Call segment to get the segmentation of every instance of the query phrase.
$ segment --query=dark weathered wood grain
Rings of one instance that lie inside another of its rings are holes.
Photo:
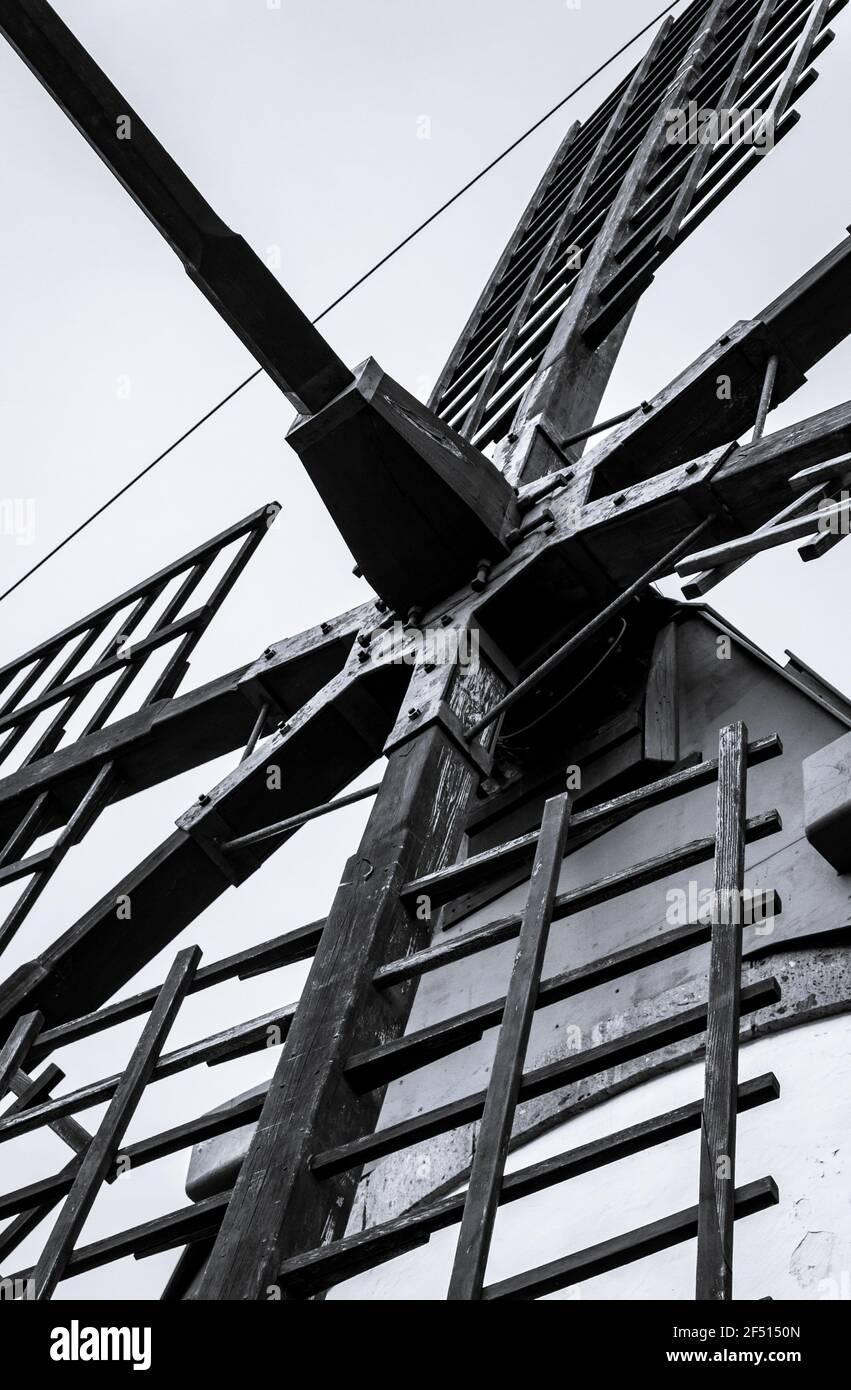
[[[700,1167],[700,1209],[698,1237],[696,1295],[699,1300],[730,1300],[732,1287],[736,1128],[742,941],[742,930],[735,908],[744,884],[747,728],[740,722],[724,728],[720,733],[714,886],[714,920],[710,958],[704,1116],[701,1128]]]
[[[279,1273],[280,1282],[304,1296],[368,1269],[426,1242],[431,1235],[458,1222],[466,1199],[463,1192],[418,1206],[391,1220],[288,1260]],[[699,1129],[703,1104],[700,1099],[504,1176],[500,1196],[500,1206],[517,1201],[577,1176],[594,1171],[655,1146]],[[779,1098],[779,1086],[774,1075],[767,1074],[740,1085],[738,1099],[740,1113]]]
[[[343,1232],[353,1200],[357,1176],[344,1167],[333,1182],[319,1182],[308,1164],[317,1147],[347,1142],[375,1128],[381,1097],[375,1091],[359,1097],[347,1083],[343,1067],[350,1054],[402,1032],[410,1003],[410,987],[392,1005],[373,986],[374,972],[383,961],[428,941],[431,925],[404,910],[399,893],[406,881],[447,863],[459,852],[467,805],[478,781],[478,768],[437,722],[392,751],[358,853],[349,860],[319,944],[313,966],[199,1292],[199,1299],[262,1298],[286,1258]],[[447,699],[456,713],[486,710],[506,687],[481,661],[477,672],[453,671]],[[422,670],[411,685],[428,689],[430,676]]]
[[[566,792],[546,802],[532,873],[498,1037],[465,1203],[448,1295],[450,1301],[468,1301],[480,1298],[495,1219],[543,964],[569,822],[570,798]]]
[[[623,870],[619,870],[583,887],[558,895],[553,918],[557,921],[702,862],[714,854],[716,837],[708,836],[695,840]],[[513,939],[519,931],[520,915],[514,914],[387,964],[376,972],[375,983],[382,989],[411,977],[428,972]],[[749,819],[746,826],[747,842],[757,841],[776,833],[783,827],[776,810]]]
[[[39,1300],[49,1299],[64,1272],[76,1240],[116,1154],[119,1145],[154,1068],[161,1048],[176,1017],[200,957],[200,949],[192,947],[178,954],[153,1008],[102,1122],[84,1155],[65,1203],[35,1268],[33,1277],[34,1297]]]
[[[705,1006],[696,1006],[647,1027],[527,1073],[521,1083],[519,1097],[522,1102],[545,1094],[655,1050],[696,1035],[706,1027],[707,1010]],[[482,1115],[486,1092],[480,1091],[338,1147],[317,1153],[310,1162],[316,1177],[328,1177],[346,1171],[479,1119]],[[781,997],[776,979],[768,978],[743,988],[741,997],[742,1013],[766,1007]]]

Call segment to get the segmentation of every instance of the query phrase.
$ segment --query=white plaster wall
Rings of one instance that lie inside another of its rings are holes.
[[[697,616],[683,626],[679,643],[681,751],[701,750],[706,758],[716,753],[719,726],[743,717],[752,739],[777,731],[783,740],[783,755],[749,770],[747,807],[751,816],[777,807],[783,819],[782,831],[747,848],[747,886],[778,889],[784,909],[766,934],[745,929],[743,951],[840,927],[851,917],[851,875],[838,875],[805,840],[802,819],[802,758],[842,732],[840,722],[736,644],[729,661],[716,658],[716,630]],[[709,947],[701,947],[535,1013],[526,1062],[528,1070],[636,1029],[705,1000]],[[713,867],[711,860],[553,924],[543,977],[590,963],[613,951],[648,940],[668,928],[666,913],[668,889],[711,888]],[[581,885],[714,831],[716,788],[712,784],[648,810],[565,859],[560,878],[560,892]],[[368,1225],[387,1219],[467,1167],[474,1130],[469,1126],[385,1160],[372,1172],[362,1191]],[[493,1028],[480,1041],[389,1085],[379,1123],[383,1128],[487,1086],[496,1038]],[[407,1029],[410,1033],[503,994],[516,946],[510,942],[427,975],[420,981]],[[524,882],[435,938],[448,939],[522,908],[528,887]],[[567,1091],[520,1108],[519,1126],[536,1123],[541,1111],[576,1097]],[[364,1219],[356,1210],[352,1229]]]
[[[782,1097],[740,1117],[737,1168],[738,1185],[771,1174],[778,1183],[781,1204],[736,1223],[734,1298],[741,1300],[851,1298],[851,1016],[845,1015],[756,1040],[742,1049],[740,1071],[742,1081],[773,1070],[780,1082]],[[578,1250],[697,1203],[698,1133],[675,1140],[500,1209],[487,1278],[490,1283]],[[510,1172],[701,1097],[703,1082],[702,1067],[694,1065],[660,1078],[595,1107],[524,1146],[508,1159]],[[340,1299],[426,1300],[445,1299],[458,1227],[434,1235],[428,1245],[337,1287],[329,1297]],[[691,1241],[550,1297],[612,1300],[693,1299],[695,1242]]]

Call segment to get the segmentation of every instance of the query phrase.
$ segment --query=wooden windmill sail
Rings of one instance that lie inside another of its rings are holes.
[[[37,1297],[48,1298],[63,1277],[121,1257],[184,1245],[193,1252],[196,1298],[306,1297],[462,1221],[450,1298],[531,1298],[698,1234],[698,1298],[730,1298],[733,1220],[777,1200],[771,1177],[735,1187],[735,1116],[776,1096],[773,1076],[737,1084],[738,1019],[778,998],[775,979],[741,985],[738,933],[706,918],[541,983],[550,925],[713,856],[718,895],[742,892],[745,846],[778,830],[776,811],[746,806],[747,771],[782,751],[772,734],[750,740],[740,720],[722,729],[717,756],[683,758],[671,716],[671,649],[656,639],[642,708],[586,709],[587,736],[610,748],[639,739],[627,789],[575,807],[559,787],[534,829],[459,861],[465,836],[525,783],[565,780],[547,752],[548,719],[619,641],[623,614],[648,614],[648,586],[673,571],[702,573],[697,592],[762,546],[819,530],[812,501],[837,494],[851,468],[851,402],[767,436],[765,417],[851,329],[851,237],[771,304],[743,320],[582,453],[636,303],[665,259],[762,158],[741,123],[726,144],[673,143],[669,112],[689,107],[759,109],[779,140],[792,128],[841,0],[697,0],[661,27],[643,59],[590,118],[568,131],[480,298],[426,406],[370,360],[349,370],[245,242],[225,226],[44,0],[1,0],[2,33],[182,259],[189,275],[300,412],[288,437],[377,597],[314,630],[271,644],[252,664],[186,694],[177,693],[187,653],[263,533],[265,510],[0,671],[9,694],[0,714],[4,759],[45,708],[59,710],[50,732],[0,780],[0,882],[27,881],[1,941],[20,931],[41,884],[109,803],[229,751],[235,768],[183,815],[163,843],[0,989],[0,1086],[18,1097],[0,1119],[0,1143],[48,1123],[74,1151],[57,1175],[1,1197],[3,1268],[27,1233],[62,1203],[32,1277]],[[388,761],[366,829],[323,920],[200,969],[197,951],[182,951],[161,987],[112,1004],[110,998],[218,897],[259,870],[274,851],[382,754]],[[487,1258],[497,1206],[691,1130],[703,1136],[696,1206],[503,1283],[486,1285]],[[528,1172],[503,1176],[517,1104],[669,1043],[707,1033],[706,1100]],[[708,999],[635,1033],[540,1068],[523,1067],[535,1010],[712,940]],[[84,1220],[120,1152],[138,1165],[260,1119],[232,1189],[88,1247],[76,1243]],[[346,1232],[363,1164],[481,1120],[468,1195],[450,1195],[357,1235]],[[183,1069],[262,1047],[271,1022],[285,1041],[269,1092],[121,1149],[122,1138],[145,1086]],[[718,782],[716,831],[562,894],[557,879],[564,855],[645,809]],[[313,957],[302,999],[174,1052],[163,1051],[170,1024],[186,994]],[[516,938],[516,966],[501,998],[415,1033],[406,1026],[418,983],[429,973]],[[490,1086],[378,1129],[385,1087],[426,1063],[452,1055],[500,1024]],[[53,1099],[54,1073],[30,1074],[57,1047],[145,1014],[149,1019],[125,1071]],[[487,901],[532,872],[524,910],[443,940],[434,926]],[[179,638],[167,675],[135,713],[107,722],[147,652]],[[65,744],[62,723],[81,695],[102,679],[116,680],[82,737]],[[205,607],[184,612],[200,573],[231,540],[242,547]],[[414,668],[394,660],[387,638],[399,623],[411,634],[444,635]],[[157,626],[135,647],[126,638],[173,578],[182,584]],[[110,623],[134,605],[129,628],[83,668]],[[71,1116],[108,1100],[107,1116],[92,1137]],[[479,645],[475,664],[453,659],[471,634]],[[40,833],[62,830],[49,851],[29,853]],[[116,121],[130,116],[134,138],[116,139]],[[133,916],[117,935],[116,914],[129,901]],[[716,1155],[728,1155],[733,1171],[718,1177]]]

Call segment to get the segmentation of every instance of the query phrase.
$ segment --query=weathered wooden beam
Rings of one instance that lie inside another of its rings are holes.
[[[19,1017],[15,1023],[0,1051],[0,1101],[4,1097],[15,1075],[26,1058],[43,1024],[43,1017],[36,1011],[32,1011]]]
[[[670,573],[677,561],[699,535],[703,534],[711,523],[708,518],[695,527],[669,551],[656,561],[641,575],[531,673],[520,682],[486,715],[467,728],[466,737],[471,740],[496,719],[505,713],[578,649],[586,641],[615,617],[655,580]]]
[[[679,759],[679,701],[677,655],[677,627],[672,621],[659,631],[654,644],[645,695],[644,710],[644,755],[648,761],[670,766]]]
[[[538,831],[534,830],[524,835],[405,885],[403,895],[409,903],[424,895],[430,898],[432,909],[488,883],[506,871],[524,868],[532,862]],[[568,848],[581,832],[605,829],[620,822],[620,818],[659,805],[695,789],[712,783],[717,775],[718,757],[699,762],[628,792],[572,814]],[[756,766],[783,753],[782,740],[774,733],[750,742],[748,750],[748,766]]]
[[[530,883],[502,1017],[465,1202],[448,1295],[449,1301],[472,1301],[481,1296],[530,1033],[533,1020],[569,823],[570,799],[566,792],[546,802]]]
[[[139,1259],[212,1236],[218,1230],[230,1194],[225,1193],[180,1209],[79,1248],[70,1255],[65,1268],[65,1277],[76,1276],[128,1256]],[[11,1275],[13,1281],[32,1279],[34,1273],[33,1267]]]
[[[712,943],[710,956],[704,1111],[701,1127],[696,1293],[697,1300],[726,1301],[732,1299],[735,1165],[742,946],[741,894],[744,885],[747,782],[746,748],[748,731],[742,722],[723,728],[720,734],[717,802]]]
[[[536,1098],[679,1041],[694,1037],[706,1028],[707,1006],[699,1005],[624,1036],[525,1073],[520,1086],[519,1097],[520,1102]],[[310,1164],[316,1179],[325,1179],[356,1169],[363,1165],[480,1119],[487,1092],[480,1091],[339,1146],[315,1153]],[[777,980],[768,978],[742,988],[741,1013],[752,1012],[776,1002],[781,998]]]
[[[278,1007],[260,1016],[229,1027],[159,1057],[153,1069],[150,1082],[155,1083],[199,1065],[212,1065],[267,1048],[271,1040],[282,1041],[286,1036],[296,1011],[296,1004],[290,1003]],[[30,1107],[24,1111],[4,1114],[0,1119],[0,1144],[48,1124],[52,1129],[56,1122],[73,1113],[111,1101],[120,1085],[124,1073],[116,1073]]]
[[[279,1273],[280,1284],[303,1297],[367,1270],[427,1242],[431,1235],[456,1223],[462,1212],[466,1194],[459,1193],[418,1206],[396,1218],[288,1260]],[[583,1174],[594,1171],[699,1129],[702,1110],[701,1099],[506,1175],[501,1188],[500,1206],[517,1201]],[[740,1085],[738,1099],[740,1114],[778,1098],[780,1093],[777,1079],[769,1073]]]
[[[245,980],[311,957],[315,953],[326,919],[320,919],[260,944],[223,958],[200,969],[195,973],[188,992],[192,994],[234,978]],[[40,1031],[32,1047],[32,1058],[39,1061],[53,1050],[150,1012],[161,986],[155,986],[91,1013],[82,1015],[56,1027]]]
[[[360,1091],[386,1084],[478,1041],[488,1029],[498,1026],[503,1015],[506,1000],[504,996],[354,1056],[346,1065],[346,1075],[351,1085]],[[701,918],[695,923],[673,929],[638,944],[607,955],[586,966],[563,972],[542,982],[537,994],[536,1009],[546,1008],[587,991],[705,944],[710,940],[711,924]],[[763,894],[757,907],[763,915],[775,917],[783,910],[779,895],[773,891]]]
[[[80,739],[0,779],[0,840],[11,835],[36,796],[50,793],[50,816],[40,829],[51,829],[67,821],[96,772],[106,761],[113,761],[121,776],[112,798],[116,801],[244,746],[256,717],[256,709],[269,697],[280,719],[299,709],[342,669],[359,629],[377,615],[373,603],[367,603],[330,621],[274,644],[258,660],[172,699],[163,699]]]
[[[105,1116],[84,1155],[65,1203],[35,1268],[33,1277],[34,1297],[39,1300],[49,1299],[63,1275],[78,1235],[92,1207],[156,1063],[159,1053],[177,1015],[200,956],[200,949],[192,947],[178,954],[130,1059]]]
[[[820,531],[832,531],[836,525],[847,530],[851,501],[845,500],[824,507],[791,520],[765,526],[752,534],[685,556],[676,566],[678,574],[687,575],[741,560]]]
[[[752,319],[736,324],[673,381],[648,401],[649,410],[639,410],[581,459],[582,475],[594,476],[594,492],[615,491],[741,436],[752,425],[764,382],[766,362],[779,351],[780,366],[772,397],[777,406],[804,383],[804,373],[851,332],[851,236],[847,238]],[[718,379],[730,377],[729,399],[718,399]]]
[[[28,966],[23,967],[0,987],[0,1016],[7,1028],[24,1008],[39,1007],[51,1027],[97,1008],[233,883],[247,878],[276,850],[286,837],[225,856],[220,851],[221,841],[262,827],[281,813],[294,813],[314,805],[317,794],[331,796],[364,771],[380,754],[410,675],[409,668],[384,666],[362,675],[345,670],[314,696],[288,723],[181,818],[179,828]]]
[[[380,1099],[374,1092],[359,1098],[345,1080],[343,1065],[350,1054],[402,1030],[412,994],[409,988],[392,1008],[372,984],[380,963],[427,941],[430,926],[405,912],[399,892],[407,880],[456,856],[463,833],[466,806],[478,781],[478,766],[438,720],[392,750],[358,853],[350,860],[337,893],[305,989],[197,1297],[201,1299],[264,1298],[285,1258],[344,1231],[357,1181],[348,1171],[331,1183],[317,1183],[308,1162],[317,1145],[345,1142],[375,1127]],[[447,692],[450,711],[488,708],[505,686],[481,659],[476,672],[453,668]],[[417,667],[411,698],[424,701],[431,689],[430,674]]]
[[[247,243],[227,227],[162,147],[141,119],[45,0],[16,0],[0,8],[0,31],[180,258],[187,273],[269,375],[299,409],[317,410],[349,382],[352,374]]]
[[[623,870],[618,870],[590,884],[558,895],[554,909],[554,920],[559,920],[700,863],[715,853],[715,836],[699,838]],[[385,988],[513,939],[518,934],[521,917],[514,914],[494,923],[472,929],[457,937],[382,966],[376,973],[375,984],[381,988]],[[749,819],[746,828],[748,842],[754,842],[778,832],[782,823],[776,810]]]
[[[684,598],[691,599],[701,597],[744,565],[749,557],[744,556],[706,570],[696,575],[682,586]],[[783,508],[758,529],[758,533],[768,530],[781,523],[795,518],[808,511],[815,504],[825,499],[825,485],[818,484]]]

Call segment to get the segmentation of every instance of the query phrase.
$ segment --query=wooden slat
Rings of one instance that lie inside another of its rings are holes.
[[[488,1087],[464,1209],[448,1296],[451,1301],[477,1300],[481,1294],[529,1038],[569,823],[570,797],[565,793],[546,802],[532,873]]]
[[[669,623],[657,635],[653,649],[645,696],[644,729],[644,757],[650,761],[668,765],[679,759],[679,727],[677,651],[677,624]]]
[[[692,1207],[612,1239],[487,1287],[483,1292],[483,1299],[490,1301],[523,1300],[536,1299],[693,1239],[697,1231],[698,1207]],[[778,1204],[780,1198],[773,1178],[765,1177],[743,1186],[734,1193],[733,1219],[739,1219]]]
[[[796,86],[808,60],[813,45],[826,21],[830,0],[815,0],[806,23],[799,37],[765,117],[778,122],[786,112]]]
[[[209,1237],[218,1230],[229,1199],[229,1193],[224,1193],[177,1210],[77,1249],[69,1256],[63,1277],[76,1276],[129,1256],[139,1259]],[[32,1279],[34,1270],[30,1268],[8,1277],[15,1281]]]
[[[200,957],[199,947],[192,947],[179,953],[169,973],[102,1122],[81,1163],[68,1196],[34,1271],[34,1297],[39,1300],[49,1299],[63,1275],[76,1240],[116,1154],[121,1141],[156,1064],[159,1054],[178,1012]]]
[[[710,144],[698,146],[691,159],[672,207],[657,238],[657,245],[666,250],[673,249],[682,224],[691,206],[700,183],[715,152]],[[734,105],[757,48],[766,30],[778,0],[762,0],[744,43],[739,48],[737,56],[716,106],[720,110],[729,109]]]
[[[537,841],[537,829],[438,872],[404,885],[403,896],[409,904],[422,894],[430,897],[434,908],[488,883],[507,870],[519,869],[531,863]],[[718,758],[705,760],[571,815],[568,849],[572,840],[583,831],[600,830],[619,823],[622,818],[661,804],[713,782],[717,776]],[[782,754],[782,743],[776,732],[748,744],[748,766],[752,767]]]
[[[520,333],[529,315],[544,278],[556,255],[565,243],[578,214],[600,172],[603,163],[618,133],[628,116],[647,75],[669,30],[669,26],[663,25],[625,86],[624,91],[596,147],[585,165],[575,188],[551,234],[541,249],[537,264],[528,277],[525,288],[491,358],[490,364],[463,424],[463,434],[472,439],[481,424],[491,397],[505,369],[505,365],[515,348]],[[602,386],[598,386],[599,396],[602,397]]]
[[[214,1065],[269,1047],[270,1029],[276,1029],[282,1041],[286,1036],[297,1008],[295,1003],[289,1003],[250,1020],[230,1027],[161,1056],[153,1068],[150,1084],[200,1065]],[[100,1079],[33,1107],[24,1114],[0,1118],[0,1143],[73,1113],[110,1101],[116,1094],[124,1073],[118,1073],[109,1077]]]
[[[140,118],[45,0],[22,0],[3,8],[0,29],[19,55],[178,255],[190,277],[275,382],[301,409],[318,410],[351,381],[351,373],[247,243],[224,224],[161,146]],[[130,121],[131,139],[115,138],[120,121]]]
[[[417,1206],[398,1217],[287,1261],[279,1273],[279,1283],[305,1297],[426,1243],[431,1235],[458,1222],[466,1199],[463,1192]],[[700,1099],[504,1176],[499,1205],[512,1203],[576,1177],[597,1170],[671,1140],[699,1130],[703,1103]],[[740,1085],[738,1099],[740,1114],[778,1098],[781,1090],[775,1076],[766,1074]]]
[[[699,1300],[729,1300],[732,1296],[732,1274],[736,1129],[742,937],[738,906],[744,881],[746,802],[746,726],[741,722],[724,728],[720,733],[714,886],[714,917],[710,960],[704,1119],[701,1128],[700,1169],[700,1211],[698,1236],[696,1296]]]
[[[234,978],[245,980],[311,957],[316,950],[325,922],[324,918],[263,943],[214,962],[198,970],[187,993],[192,994]],[[52,1050],[147,1013],[156,1001],[161,985],[157,985],[99,1010],[39,1033],[32,1049],[33,1060],[39,1060]]]
[[[744,565],[749,557],[745,556],[703,571],[682,585],[683,596],[690,599],[701,597]],[[777,525],[799,516],[824,498],[825,489],[823,484],[815,486],[780,510],[776,515],[759,528],[757,535]],[[830,532],[823,535],[830,536]]]
[[[696,1036],[706,1027],[707,1008],[700,1005],[619,1038],[525,1074],[518,1094],[521,1101],[535,1098],[666,1046]],[[338,1147],[317,1153],[311,1161],[312,1172],[318,1177],[326,1178],[391,1154],[479,1119],[482,1115],[486,1092],[480,1091]],[[743,1014],[778,1002],[780,991],[776,980],[769,978],[744,987],[741,997]]]
[[[617,871],[581,888],[567,891],[556,899],[554,921],[559,920],[700,863],[711,856],[715,849],[715,836],[700,838],[624,870]],[[376,973],[375,984],[382,989],[411,977],[422,974],[513,939],[519,931],[520,915],[514,915],[469,931],[465,934],[382,966]],[[746,829],[748,842],[759,840],[777,832],[782,825],[778,812],[772,811],[749,819]]]
[[[350,859],[333,904],[296,1016],[197,1296],[201,1299],[262,1298],[284,1259],[343,1232],[355,1196],[356,1177],[343,1169],[336,1182],[317,1185],[307,1163],[315,1147],[344,1142],[375,1127],[381,1099],[373,1092],[359,1098],[343,1078],[343,1063],[357,1049],[403,1031],[411,996],[409,989],[393,1007],[371,984],[378,965],[426,940],[429,928],[401,910],[398,893],[406,880],[434,869],[457,854],[464,831],[466,809],[479,779],[479,770],[438,722],[392,751],[358,853]],[[482,659],[475,674],[453,668],[446,695],[451,712],[487,709],[506,687]],[[427,693],[431,676],[418,667],[410,687]]]
[[[393,1081],[420,1067],[441,1059],[479,1040],[488,1029],[499,1025],[506,1002],[504,996],[357,1055],[346,1064],[345,1072],[350,1084],[358,1090],[367,1090]],[[648,940],[609,954],[584,966],[557,974],[541,983],[536,1002],[536,1009],[546,1008],[589,990],[708,943],[712,925],[701,917],[700,921],[672,929]],[[773,890],[762,894],[761,908],[765,916],[775,917],[783,910],[779,895]]]
[[[17,1020],[0,1052],[0,1101],[4,1097],[14,1076],[27,1056],[43,1025],[43,1017],[39,1012],[34,1011],[24,1015]]]
[[[698,573],[705,569],[747,558],[822,530],[828,530],[833,523],[847,527],[851,508],[851,501],[845,500],[795,519],[774,524],[751,534],[687,556],[677,564],[677,574],[684,575]]]

